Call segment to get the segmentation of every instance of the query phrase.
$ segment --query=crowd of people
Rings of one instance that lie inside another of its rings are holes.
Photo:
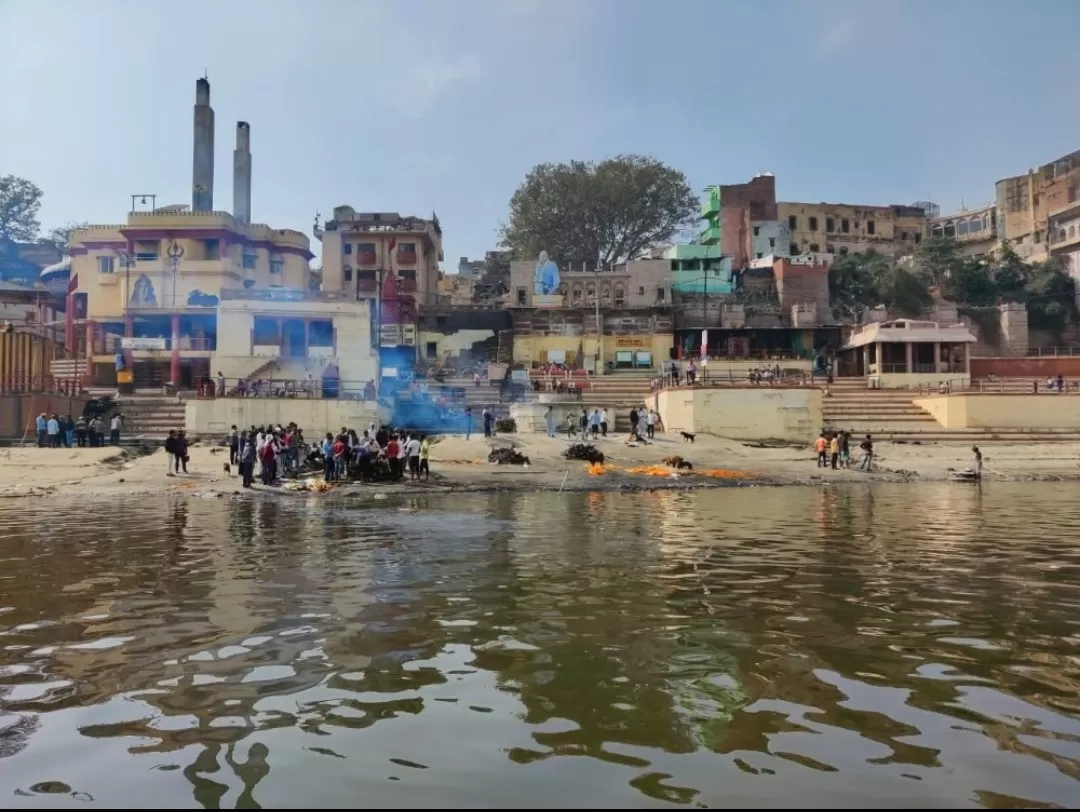
[[[834,470],[842,468],[850,468],[852,463],[851,444],[851,436],[847,431],[831,432],[822,431],[815,442],[814,448],[817,456],[817,467],[825,468],[830,467]],[[863,455],[859,465],[860,470],[871,471],[873,467],[874,450],[872,436],[868,433],[858,446]]]
[[[243,480],[243,487],[251,488],[257,473],[262,485],[278,484],[282,478],[306,470],[322,470],[324,480],[330,482],[351,480],[374,481],[378,479],[399,480],[407,476],[413,481],[429,478],[431,438],[415,432],[397,431],[385,426],[378,427],[373,423],[361,433],[343,426],[338,433],[329,432],[320,440],[309,442],[295,423],[284,426],[251,427],[243,431],[234,426],[226,440],[230,456],[227,470],[231,473],[234,467]],[[183,432],[169,433],[173,443],[171,453],[180,465],[187,453]]]
[[[69,415],[63,416],[43,412],[36,419],[37,446],[44,448],[100,447],[119,444],[123,417],[118,412],[107,419],[101,416],[88,418],[81,416],[75,420]]]

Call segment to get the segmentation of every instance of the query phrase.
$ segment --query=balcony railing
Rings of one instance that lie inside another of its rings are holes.
[[[713,226],[702,230],[699,236],[702,244],[715,244],[719,242],[720,238],[720,230],[719,226]]]
[[[399,249],[396,253],[396,262],[400,265],[415,265],[418,258],[417,252],[413,251],[404,251]]]
[[[357,265],[362,266],[375,266],[378,262],[376,253],[372,252],[360,252],[355,255]]]

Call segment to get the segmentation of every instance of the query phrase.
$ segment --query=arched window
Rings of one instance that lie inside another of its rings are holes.
[[[625,291],[624,286],[620,284],[615,286],[614,293],[614,302],[615,306],[620,307],[625,305]]]
[[[583,292],[581,284],[575,284],[572,289],[571,300],[573,304],[580,304],[582,299]]]

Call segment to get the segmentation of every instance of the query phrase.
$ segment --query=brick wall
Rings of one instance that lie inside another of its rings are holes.
[[[1001,378],[1044,378],[1059,375],[1069,378],[1080,378],[1080,356],[1048,356],[1044,357],[997,357],[973,358],[969,361],[972,379],[986,378],[991,374]]]

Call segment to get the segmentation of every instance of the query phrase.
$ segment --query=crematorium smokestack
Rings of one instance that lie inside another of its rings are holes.
[[[196,101],[194,108],[194,138],[193,145],[192,210],[196,212],[208,212],[213,210],[214,152],[214,112],[210,105],[210,83],[205,77],[197,80]]]
[[[244,223],[250,223],[251,217],[251,202],[252,156],[250,150],[250,126],[247,122],[239,121],[236,127],[236,147],[234,151],[233,186],[233,214],[235,218]]]

